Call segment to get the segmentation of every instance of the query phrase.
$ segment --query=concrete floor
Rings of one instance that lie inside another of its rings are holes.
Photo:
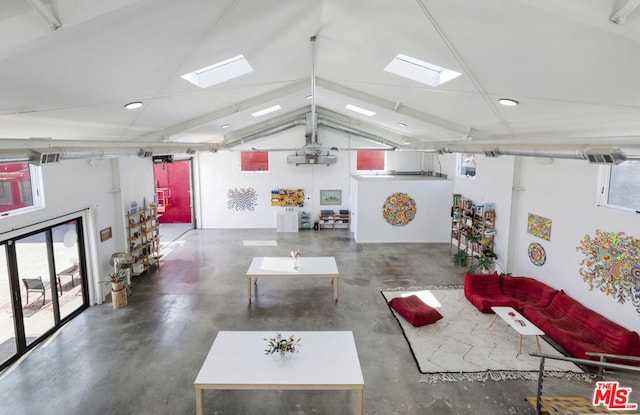
[[[217,332],[221,330],[281,330],[291,332],[310,330],[351,330],[354,334],[365,381],[365,414],[534,414],[525,397],[535,395],[536,381],[472,382],[424,384],[401,331],[380,293],[382,288],[462,284],[464,270],[453,267],[447,244],[356,244],[347,230],[306,231],[298,233],[277,233],[273,230],[198,230],[189,232],[171,244],[159,271],[133,279],[133,293],[126,308],[114,310],[110,303],[88,309],[35,350],[25,360],[0,374],[0,414],[27,414],[195,414],[194,380]],[[351,414],[355,408],[355,393],[326,391],[206,391],[205,396],[206,414]],[[340,302],[332,302],[332,289],[326,280],[266,280],[258,286],[257,299],[248,306],[244,275],[253,256],[288,256],[291,249],[298,249],[303,256],[335,256],[340,272]],[[544,381],[550,392],[590,397],[594,386],[582,381],[551,380]],[[277,246],[243,246],[243,240],[277,240]]]

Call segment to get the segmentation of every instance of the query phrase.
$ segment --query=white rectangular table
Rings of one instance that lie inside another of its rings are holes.
[[[294,261],[292,257],[257,257],[253,258],[246,275],[247,281],[247,292],[249,304],[251,301],[251,285],[252,279],[256,284],[258,278],[327,278],[331,279],[334,289],[334,301],[338,302],[339,286],[339,275],[337,265],[334,257],[305,257],[303,256],[298,258],[298,268],[294,269]]]
[[[363,402],[364,382],[353,335],[351,331],[312,331],[294,332],[280,331],[283,337],[294,336],[301,339],[298,352],[282,357],[278,355],[265,355],[264,351],[267,346],[266,338],[275,337],[276,331],[219,331],[194,383],[196,395],[197,415],[204,415],[204,389],[242,390],[356,390],[356,414],[363,415]]]
[[[541,350],[538,336],[546,334],[514,309],[511,307],[491,307],[495,314],[490,327],[494,324],[495,320],[499,316],[520,335],[519,344],[519,355],[522,351],[522,338],[526,335],[531,335],[535,336],[538,351],[540,354]]]

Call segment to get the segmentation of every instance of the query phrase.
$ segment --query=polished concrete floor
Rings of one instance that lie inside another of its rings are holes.
[[[365,381],[365,414],[534,414],[525,397],[535,395],[536,381],[468,382],[427,384],[419,382],[420,375],[398,325],[380,293],[380,289],[402,287],[462,284],[464,271],[452,265],[448,244],[356,244],[347,230],[306,231],[298,233],[277,233],[273,230],[197,230],[188,232],[165,249],[166,255],[159,271],[135,278],[127,307],[115,311],[110,303],[90,308],[65,326],[19,363],[0,374],[0,414],[66,414],[195,414],[194,380],[217,332],[221,330],[280,330],[292,332],[310,330],[353,330]],[[205,396],[206,414],[327,414],[338,415],[355,413],[355,393],[342,391],[206,391]],[[335,256],[341,274],[339,303],[333,303],[331,287],[327,280],[268,280],[258,285],[257,299],[249,306],[246,296],[245,274],[252,256],[288,256],[291,249],[298,249],[303,256]],[[549,392],[590,396],[594,386],[581,381],[547,380]],[[243,241],[277,241],[277,246],[248,246]]]

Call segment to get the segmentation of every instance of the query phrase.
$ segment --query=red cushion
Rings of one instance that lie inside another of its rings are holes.
[[[411,295],[406,297],[400,297],[394,298],[388,302],[389,306],[397,312],[415,327],[419,327],[433,323],[441,319],[442,315],[434,308],[423,302],[415,295]]]

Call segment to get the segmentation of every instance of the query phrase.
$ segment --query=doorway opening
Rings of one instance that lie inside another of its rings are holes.
[[[158,206],[160,248],[161,253],[169,245],[185,233],[194,228],[192,192],[192,167],[191,160],[178,160],[172,161],[162,160],[162,162],[154,164],[154,171],[156,191],[156,199]]]

